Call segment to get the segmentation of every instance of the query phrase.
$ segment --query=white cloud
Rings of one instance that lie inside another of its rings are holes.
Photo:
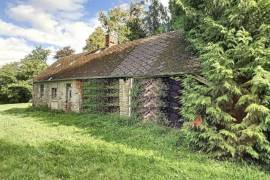
[[[70,12],[81,11],[83,8],[83,4],[88,0],[30,0],[30,3],[37,7],[39,7],[45,9],[49,11],[66,11]]]
[[[51,44],[60,45],[57,41],[56,43],[57,37],[58,36],[54,36],[52,32],[52,34],[48,33],[32,28],[24,28],[11,23],[6,22],[0,19],[0,35],[15,37],[19,37],[24,38],[31,41],[38,43],[46,43]]]
[[[55,55],[57,50],[58,50],[56,47],[52,46],[46,48],[50,50],[50,53],[47,59],[47,64],[51,65],[53,63],[57,60],[55,58],[54,60],[54,55]]]
[[[17,38],[9,38],[3,39],[5,38],[0,38],[0,66],[11,62],[17,61],[25,56],[32,51],[33,47],[27,44],[27,43],[25,40]]]
[[[89,0],[17,0],[16,2],[12,3],[4,10],[6,13],[13,21],[8,21],[0,18],[0,65],[9,62],[22,59],[26,55],[36,46],[41,45],[44,47],[49,48],[52,52],[48,59],[49,64],[54,61],[53,56],[56,50],[66,46],[71,46],[77,53],[81,52],[87,38],[99,24],[97,15],[94,17],[88,18],[91,20],[83,20],[82,18],[85,14],[84,4]],[[127,8],[128,4],[120,4],[119,6],[123,8]]]
[[[34,7],[50,13],[55,14],[61,19],[66,19],[75,20],[80,18],[84,16],[84,3],[88,2],[86,1],[88,0],[29,0],[28,3],[29,4]]]
[[[61,47],[66,46],[70,46],[76,50],[76,51],[80,51],[85,44],[85,40],[94,29],[97,25],[97,20],[93,20],[87,23],[87,22],[78,21],[74,22],[67,23],[56,26],[56,27],[53,32],[46,32],[32,28],[23,28],[19,26],[15,25],[11,23],[8,23],[0,19],[0,35],[16,37],[24,38],[24,39],[40,44],[46,44],[53,45]]]
[[[15,20],[25,22],[31,23],[32,27],[46,31],[53,31],[55,27],[58,23],[55,21],[51,15],[42,11],[42,9],[39,9],[34,7],[30,5],[17,5],[19,6],[15,6],[8,9],[8,12],[9,16]]]
[[[56,50],[66,46],[71,46],[77,53],[81,51],[89,34],[92,33],[95,28],[98,24],[98,17],[93,17],[88,21],[77,20],[77,18],[83,16],[83,4],[86,0],[29,0],[23,3],[20,1],[16,4],[12,4],[5,10],[8,16],[17,22],[27,23],[28,27],[18,25],[15,23],[5,21],[0,18],[0,40],[1,45],[0,48],[0,64],[22,59],[27,53],[31,52],[32,47],[27,44],[28,40],[34,46],[41,45],[44,47],[49,48],[52,52],[49,58],[49,63],[53,62],[53,56]],[[1,38],[1,36],[6,37],[6,39]]]

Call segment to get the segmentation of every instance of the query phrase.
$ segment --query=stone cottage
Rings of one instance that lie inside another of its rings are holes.
[[[91,52],[86,52],[79,54],[73,55],[60,59],[45,70],[34,79],[33,96],[33,106],[46,106],[52,109],[77,112],[104,113],[118,113],[124,116],[129,116],[135,114],[146,120],[152,120],[157,121],[160,119],[166,120],[171,126],[178,126],[180,122],[179,109],[181,105],[178,98],[181,94],[181,89],[179,80],[183,74],[196,72],[199,66],[199,62],[192,53],[181,32],[170,32],[151,37],[128,42],[124,44],[117,44],[117,37],[106,35],[106,48],[101,49]]]

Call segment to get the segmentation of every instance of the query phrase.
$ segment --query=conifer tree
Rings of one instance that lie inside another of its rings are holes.
[[[190,143],[194,147],[207,152],[212,152],[216,157],[253,158],[270,164],[270,97],[270,1],[266,0],[254,0],[244,1],[240,0],[234,1],[230,0],[210,1],[186,0],[177,0],[176,3],[183,13],[184,25],[188,38],[200,57],[202,68],[201,75],[207,83],[207,85],[199,83],[192,75],[187,76],[183,83],[184,89],[182,101],[183,106],[182,110],[182,114],[187,120],[192,121],[198,115],[203,116],[203,124],[198,128],[192,128],[187,124]]]

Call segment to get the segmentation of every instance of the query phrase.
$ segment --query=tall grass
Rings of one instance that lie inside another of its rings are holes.
[[[179,138],[181,135],[180,130],[163,127],[150,123],[144,124],[130,119],[113,116],[86,114],[78,114],[72,113],[66,114],[59,112],[52,112],[30,108],[28,104],[18,104],[16,105],[0,105],[0,179],[210,179],[270,179],[270,174],[256,166],[243,163],[236,163],[225,161],[217,161],[207,158],[207,155],[189,151],[184,142]]]

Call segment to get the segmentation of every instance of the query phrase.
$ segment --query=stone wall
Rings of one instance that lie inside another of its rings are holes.
[[[129,79],[119,79],[119,99],[120,115],[123,116],[130,116],[131,114],[131,91],[133,80],[132,78],[127,78]]]
[[[33,106],[45,106],[55,110],[61,110],[66,111],[79,112],[81,108],[82,94],[82,85],[81,81],[75,80],[71,81],[60,81],[52,82],[34,83],[33,90]],[[70,89],[71,91],[69,92],[71,96],[68,102],[67,99],[67,91],[66,87],[68,83],[69,84],[71,85]],[[57,90],[56,96],[54,99],[52,96],[52,88],[56,88]],[[41,95],[41,88],[42,84],[44,87],[44,93],[42,97]]]
[[[34,85],[33,102],[34,106],[46,106],[52,109],[77,112],[83,111],[93,113],[118,113],[122,116],[131,116],[132,112],[136,114],[145,121],[155,121],[173,127],[179,127],[183,123],[179,114],[179,109],[181,106],[178,98],[181,94],[181,90],[180,83],[173,78],[143,78],[135,79],[131,78],[109,79],[92,79],[80,81],[61,81],[55,82],[35,83]],[[66,85],[70,83],[71,87],[72,96],[68,104],[66,100]],[[57,88],[57,98],[52,98],[52,88]],[[44,95],[40,97],[40,86],[44,84]],[[134,97],[133,90],[137,87],[137,95]]]

